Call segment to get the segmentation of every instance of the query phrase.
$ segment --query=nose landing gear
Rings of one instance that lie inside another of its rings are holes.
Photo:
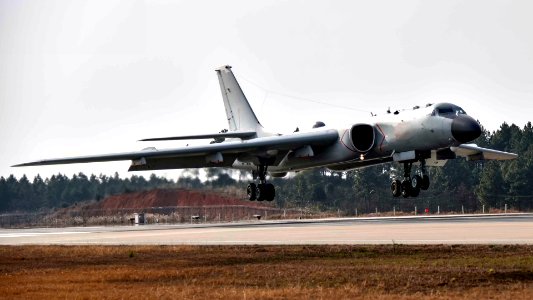
[[[425,160],[423,158],[420,162],[420,168],[417,170],[415,175],[411,177],[410,174],[411,174],[412,162],[404,162],[404,179],[401,181],[397,179],[394,179],[391,185],[391,192],[394,197],[399,197],[401,194],[404,198],[413,197],[417,197],[421,190],[427,190],[430,183],[425,164]]]
[[[273,184],[266,182],[267,165],[259,165],[257,171],[252,172],[254,180],[259,178],[259,184],[252,183],[248,184],[247,189],[247,195],[249,200],[254,201],[254,200],[261,201],[265,200],[268,201],[273,201],[275,197],[275,188]]]

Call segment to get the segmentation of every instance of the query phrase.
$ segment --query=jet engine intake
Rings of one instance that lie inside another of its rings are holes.
[[[375,139],[375,134],[374,127],[368,124],[356,124],[351,127],[350,132],[350,138],[352,145],[354,149],[361,153],[365,153],[372,149],[374,145]]]

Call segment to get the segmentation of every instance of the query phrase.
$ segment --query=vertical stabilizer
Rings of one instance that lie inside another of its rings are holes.
[[[226,65],[216,69],[220,85],[230,131],[242,131],[251,130],[259,133],[262,127],[257,118],[237,81],[231,70],[231,66]]]

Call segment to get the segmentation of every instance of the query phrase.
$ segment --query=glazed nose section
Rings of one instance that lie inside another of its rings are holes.
[[[481,135],[481,128],[477,121],[471,117],[467,115],[460,115],[453,119],[451,127],[451,131],[454,139],[461,143],[466,143],[471,141],[475,139]]]

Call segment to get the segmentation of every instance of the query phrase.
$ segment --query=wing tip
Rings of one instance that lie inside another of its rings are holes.
[[[10,166],[13,167],[22,167],[27,166],[30,164],[28,163],[20,163],[22,164],[17,164]]]
[[[30,162],[17,164],[10,166],[13,167],[20,167],[37,166],[44,165],[43,162],[44,161],[33,161],[35,162]]]

